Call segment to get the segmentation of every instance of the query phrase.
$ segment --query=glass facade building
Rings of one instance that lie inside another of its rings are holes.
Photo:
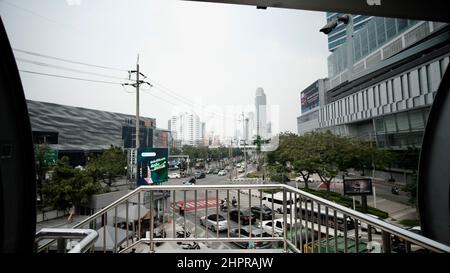
[[[333,31],[328,34],[328,49],[332,52],[338,48],[338,47],[346,42],[346,29],[345,25],[339,24]],[[354,30],[356,34],[364,25],[367,22],[373,17],[371,16],[357,15],[353,15],[354,17],[353,21],[354,25]],[[337,16],[341,15],[340,13],[328,12],[326,13],[327,19],[327,23],[337,18]]]
[[[354,64],[366,57],[406,30],[417,24],[419,21],[393,18],[373,17],[365,23],[356,33],[356,23],[355,26],[355,32],[353,40],[353,62]],[[347,68],[347,49],[345,45],[336,49],[328,58],[328,68],[329,78],[333,77],[342,72]],[[343,27],[343,34],[345,37],[345,25],[340,24],[338,28]],[[353,18],[356,22],[357,17]]]

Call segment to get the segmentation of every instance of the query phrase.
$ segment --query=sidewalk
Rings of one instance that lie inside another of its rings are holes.
[[[418,219],[418,214],[416,208],[396,202],[392,201],[382,198],[377,198],[375,206],[375,204],[372,196],[368,196],[368,205],[377,208],[386,212],[390,215],[385,221],[401,226],[399,222],[405,219]]]

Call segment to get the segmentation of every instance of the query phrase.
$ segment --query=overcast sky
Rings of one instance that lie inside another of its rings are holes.
[[[275,122],[279,130],[297,132],[296,118],[300,113],[300,91],[316,80],[327,76],[327,37],[318,31],[326,22],[325,13],[271,8],[259,11],[255,7],[210,3],[202,3],[174,0],[39,0],[0,0],[0,12],[13,48],[91,64],[126,70],[135,69],[138,52],[141,71],[149,78],[160,85],[150,89],[146,85],[141,95],[141,115],[156,118],[158,127],[167,129],[167,122],[176,106],[187,102],[191,105],[200,105],[197,109],[208,109],[199,114],[206,123],[208,132],[216,127],[217,121],[211,121],[211,112],[227,110],[231,106],[253,105],[257,87],[262,87],[266,93],[268,105],[279,106],[279,116]],[[118,84],[96,83],[21,73],[27,99],[44,101],[135,115],[135,95],[131,86],[124,88]],[[121,83],[129,76],[126,71],[114,70],[78,65],[22,53],[15,51],[19,69],[51,74]],[[110,76],[108,78],[90,74],[83,74],[68,70],[66,68]],[[222,113],[220,117],[231,118],[229,113]],[[48,67],[48,64],[65,68]],[[38,61],[40,65],[29,63]]]

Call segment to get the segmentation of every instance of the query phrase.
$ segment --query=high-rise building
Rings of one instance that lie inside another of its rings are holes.
[[[342,45],[346,45],[334,49],[333,53],[328,58],[328,76],[331,82],[331,87],[334,87],[347,80],[351,77],[355,78],[382,61],[391,57],[415,43],[430,33],[429,28],[418,21],[404,19],[377,17],[371,17],[353,34],[352,45],[353,50],[351,58],[347,58],[348,52],[346,41]],[[353,74],[349,75],[347,70],[348,66],[347,61],[350,59],[353,65]],[[339,24],[337,28],[345,28],[346,24]],[[344,31],[343,36],[347,35]],[[359,16],[355,16],[354,20]]]
[[[400,151],[412,148],[420,148],[429,112],[444,72],[449,64],[450,25],[445,23],[421,21],[379,17],[373,17],[353,37],[354,58],[353,73],[349,75],[346,63],[346,55],[347,51],[345,45],[335,50],[328,59],[329,69],[329,80],[325,89],[324,104],[320,103],[318,120],[319,130],[324,131],[330,131],[337,134],[370,141],[376,141],[377,146]],[[309,116],[302,115],[299,121],[305,125]]]
[[[301,115],[297,119],[298,134],[302,135],[303,134],[308,132],[313,131],[319,128],[319,108],[324,105],[324,97],[325,91],[327,84],[327,79],[319,79],[309,86],[300,92],[301,111]]]
[[[205,145],[205,140],[207,139],[206,132],[206,124],[205,122],[201,122],[201,136],[200,141],[202,145]]]
[[[332,52],[346,42],[346,29],[345,25],[341,24],[328,34],[328,49]],[[355,35],[373,16],[354,15],[353,14],[354,31]],[[343,14],[331,12],[326,12],[327,19],[327,23],[337,18],[338,16]]]
[[[247,115],[247,128],[245,138],[249,140],[253,138],[256,134],[256,125],[255,116],[254,112],[248,112]]]
[[[202,124],[197,114],[193,113],[184,112],[172,117],[170,121],[170,126],[172,133],[172,135],[175,141],[179,141],[183,145],[198,145],[203,143],[202,138]]]
[[[267,107],[266,96],[264,92],[263,88],[259,87],[256,91],[255,103],[256,117],[256,134],[260,136],[262,138],[266,138],[267,134]]]

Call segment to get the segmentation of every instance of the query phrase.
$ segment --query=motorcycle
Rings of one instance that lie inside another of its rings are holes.
[[[166,236],[166,235],[165,231],[159,228],[154,229],[153,238],[165,238]],[[159,246],[163,243],[162,242],[159,242],[155,243],[155,246]]]
[[[198,243],[196,242],[192,242],[194,243],[183,244],[182,248],[185,249],[200,249],[200,247]]]
[[[191,233],[189,231],[181,230],[176,232],[176,237],[179,238],[183,238],[187,237],[186,238],[190,237]],[[177,244],[182,244],[182,242],[177,242]]]
[[[399,195],[399,191],[398,187],[394,187],[396,186],[392,187],[391,192],[393,193],[391,194],[398,195]]]

